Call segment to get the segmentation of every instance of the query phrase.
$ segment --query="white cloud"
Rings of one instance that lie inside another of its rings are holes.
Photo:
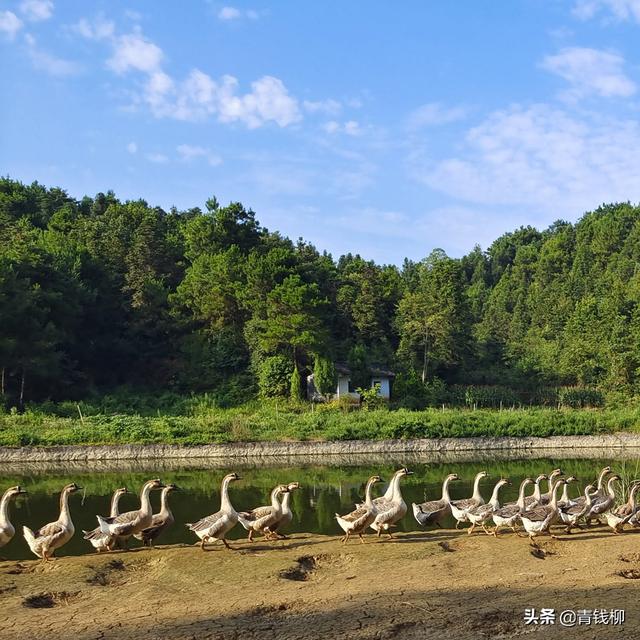
[[[417,157],[411,162],[414,176],[435,190],[445,193],[456,200],[491,206],[518,206],[525,210],[542,212],[552,220],[579,214],[603,202],[640,200],[640,156],[628,151],[640,147],[640,123],[633,120],[617,120],[590,115],[579,119],[565,111],[545,105],[536,105],[526,108],[516,106],[491,114],[484,122],[468,131],[461,154],[434,163],[423,160],[421,168],[417,168]]]
[[[126,147],[127,151],[131,154],[133,154],[137,153],[138,147],[136,143],[132,141],[128,143]]]
[[[541,64],[543,68],[563,78],[569,83],[570,89],[563,95],[571,99],[578,99],[591,94],[595,94],[603,97],[628,97],[634,94],[637,88],[635,84],[624,72],[624,58],[617,54],[590,48],[570,47],[561,50],[558,54],[546,57]]]
[[[354,120],[350,120],[343,123],[333,120],[325,123],[323,126],[324,131],[330,134],[342,133],[351,136],[362,136],[363,130],[358,122]]]
[[[53,15],[54,3],[50,0],[24,0],[19,4],[20,10],[24,15],[26,19],[32,21],[41,21],[48,20]]]
[[[5,34],[10,40],[14,39],[15,35],[19,32],[23,25],[22,21],[11,11],[0,11],[0,32]]]
[[[303,101],[303,105],[305,110],[311,113],[322,113],[328,115],[337,115],[342,109],[342,105],[340,102],[333,99],[326,99],[328,100],[316,101]]]
[[[112,56],[107,60],[107,65],[110,69],[119,74],[123,74],[130,70],[134,70],[149,73],[159,70],[163,57],[163,51],[156,45],[147,39],[139,32],[134,32],[128,34],[117,36],[114,41],[114,48]]]
[[[427,103],[416,109],[409,115],[407,123],[410,129],[420,129],[424,127],[441,125],[446,124],[464,119],[467,115],[467,109],[461,106],[448,108],[438,103]]]
[[[640,0],[577,0],[573,8],[573,13],[578,19],[585,20],[591,19],[601,12],[611,15],[615,20],[622,21],[626,21],[633,20],[640,23]]]
[[[81,66],[75,62],[59,58],[48,52],[39,48],[35,38],[29,34],[25,34],[25,40],[27,53],[34,67],[53,76],[63,77],[78,74],[81,70]]]
[[[244,18],[255,20],[259,18],[259,12],[252,9],[242,11],[234,7],[226,6],[220,9],[217,15],[218,19],[225,21],[232,21]]]
[[[80,19],[71,29],[86,39],[95,40],[103,40],[112,38],[114,36],[115,26],[113,22],[105,19],[103,17],[99,17],[91,23],[85,18]]]
[[[131,72],[139,72],[145,76],[132,108],[146,104],[156,117],[190,121],[198,121],[214,115],[221,122],[241,122],[249,128],[256,128],[273,121],[282,128],[288,126],[302,119],[297,99],[291,96],[281,80],[272,76],[265,76],[251,83],[251,92],[238,94],[239,81],[234,77],[227,74],[218,82],[199,69],[192,69],[184,80],[176,81],[161,68],[164,57],[162,49],[143,35],[140,29],[123,35],[114,34],[112,23],[103,20],[93,24],[81,19],[74,27],[75,31],[86,38],[96,40],[108,40],[113,50],[107,61],[107,67],[121,76]]]
[[[149,153],[145,156],[147,160],[153,163],[159,164],[163,164],[168,163],[169,159],[167,156],[161,153]]]
[[[236,8],[228,6],[224,6],[226,7],[221,8],[217,15],[220,20],[226,21],[238,19],[242,17],[242,12]]]
[[[222,158],[211,152],[210,149],[204,147],[182,144],[177,146],[176,150],[178,153],[182,161],[187,162],[199,158],[205,158],[211,166],[219,166],[222,162]]]

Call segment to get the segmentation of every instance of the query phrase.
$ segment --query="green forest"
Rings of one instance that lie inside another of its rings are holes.
[[[234,407],[266,398],[304,399],[307,374],[314,373],[318,387],[326,394],[335,389],[335,362],[348,363],[356,386],[366,387],[369,368],[382,365],[396,372],[390,408],[417,410],[445,405],[477,408],[622,406],[633,401],[640,384],[640,208],[627,203],[603,205],[573,224],[559,220],[545,230],[523,227],[498,237],[485,251],[478,246],[462,258],[451,258],[438,248],[418,262],[406,259],[401,266],[377,264],[352,253],[335,258],[302,239],[293,241],[261,225],[255,213],[237,201],[223,207],[214,196],[201,208],[164,210],[142,200],[120,201],[112,191],[76,200],[61,189],[0,179],[0,406],[6,411],[110,397],[197,396],[218,407]]]

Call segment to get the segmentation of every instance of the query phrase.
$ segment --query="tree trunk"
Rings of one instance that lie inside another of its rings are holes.
[[[428,330],[426,330],[425,333],[424,345],[423,358],[422,381],[425,385],[427,376],[428,356]]]
[[[23,367],[22,372],[20,389],[19,404],[19,408],[21,412],[24,408],[24,394],[25,386],[26,372],[24,368]]]
[[[3,397],[5,394],[5,367],[2,367],[0,377],[0,392]]]

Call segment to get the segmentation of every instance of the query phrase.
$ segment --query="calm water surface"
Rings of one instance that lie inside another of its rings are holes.
[[[70,501],[76,536],[55,554],[59,556],[89,554],[94,550],[82,537],[80,529],[92,529],[97,525],[96,514],[108,515],[111,493],[116,487],[125,486],[135,495],[125,495],[121,501],[121,512],[139,507],[137,493],[148,478],[159,477],[166,483],[175,482],[182,490],[169,496],[177,523],[157,540],[157,544],[194,543],[198,539],[183,525],[219,510],[219,490],[221,478],[229,471],[238,471],[243,479],[231,485],[230,495],[233,505],[240,511],[269,503],[269,492],[275,484],[297,481],[303,486],[292,497],[294,516],[289,532],[304,532],[336,535],[341,532],[334,518],[334,512],[345,513],[363,499],[364,484],[369,476],[376,473],[388,480],[396,469],[406,464],[415,474],[403,480],[402,489],[407,504],[440,497],[442,479],[449,473],[457,473],[461,480],[451,485],[452,498],[470,497],[473,479],[478,470],[486,470],[491,476],[480,485],[487,501],[495,483],[500,477],[508,477],[513,483],[501,491],[501,502],[514,501],[522,478],[549,471],[558,466],[568,475],[576,475],[580,482],[571,486],[571,495],[576,494],[597,476],[598,471],[607,464],[628,479],[640,477],[640,462],[636,459],[542,459],[432,463],[415,463],[400,459],[367,464],[365,458],[360,466],[305,465],[275,467],[237,464],[226,469],[185,468],[174,462],[172,468],[147,462],[144,471],[135,470],[99,471],[85,467],[60,466],[41,470],[35,466],[0,469],[0,493],[14,484],[23,485],[30,494],[11,505],[11,518],[17,532],[13,540],[0,550],[0,557],[15,560],[33,558],[21,534],[23,523],[34,529],[58,518],[58,495],[62,486],[73,481],[86,488],[86,495],[73,495]],[[420,530],[410,511],[397,528],[401,531]],[[239,524],[229,535],[230,539],[246,537],[246,533]],[[159,491],[152,494],[154,511],[159,509]],[[380,495],[386,486],[380,486],[375,495]],[[131,546],[141,544],[134,540]]]

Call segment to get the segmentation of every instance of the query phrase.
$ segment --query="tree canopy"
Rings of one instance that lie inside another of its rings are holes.
[[[573,224],[562,220],[541,231],[526,226],[498,237],[485,252],[478,246],[458,260],[437,249],[419,263],[406,259],[402,266],[380,265],[351,253],[336,259],[302,240],[292,241],[261,226],[254,212],[237,201],[223,207],[214,196],[200,208],[166,211],[140,200],[122,202],[111,192],[75,200],[62,189],[0,179],[0,391],[4,405],[20,405],[25,399],[72,398],[122,385],[153,390],[209,391],[222,397],[232,387],[235,398],[256,395],[303,394],[307,375],[315,371],[323,392],[334,382],[333,362],[349,363],[356,378],[363,378],[368,367],[385,365],[399,373],[398,393],[415,393],[416,386],[477,384],[530,390],[545,386],[582,385],[634,396],[640,386],[640,208],[625,203],[602,206]]]

